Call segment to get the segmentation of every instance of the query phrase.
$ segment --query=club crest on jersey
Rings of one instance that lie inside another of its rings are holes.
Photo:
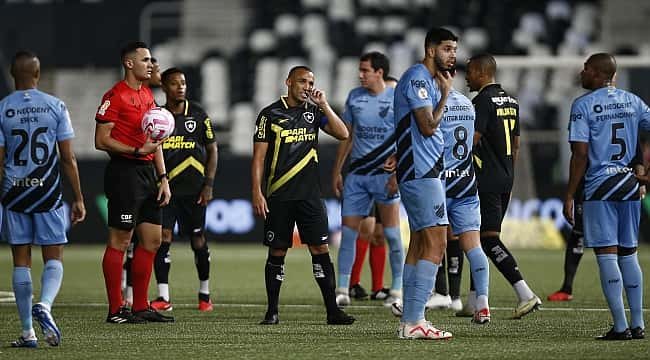
[[[428,93],[426,89],[427,88],[422,87],[418,89],[418,96],[422,99],[427,99],[428,97]]]
[[[314,114],[311,112],[307,112],[303,113],[303,119],[307,122],[311,124],[314,120]]]
[[[111,103],[110,100],[105,100],[103,104],[100,107],[98,111],[98,114],[101,115],[105,115],[106,110],[108,109]]]
[[[185,128],[188,132],[193,133],[196,128],[196,121],[192,120],[188,120],[184,122]]]

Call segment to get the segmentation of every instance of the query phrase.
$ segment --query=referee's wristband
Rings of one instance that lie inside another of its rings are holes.
[[[162,181],[163,177],[164,178],[169,180],[169,175],[167,173],[163,173],[163,174],[158,175],[158,181]]]

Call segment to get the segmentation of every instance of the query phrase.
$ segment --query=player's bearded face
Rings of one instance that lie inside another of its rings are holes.
[[[457,46],[455,41],[445,40],[440,43],[436,48],[434,57],[434,61],[436,65],[439,70],[450,70],[455,67],[456,61],[456,56]]]

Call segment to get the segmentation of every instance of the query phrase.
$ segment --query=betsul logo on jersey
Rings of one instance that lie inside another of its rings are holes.
[[[175,122],[173,114],[166,109],[157,107],[155,107],[147,111],[143,116],[141,125],[143,133],[148,136],[154,141],[161,141],[166,139],[174,132],[175,126]]]

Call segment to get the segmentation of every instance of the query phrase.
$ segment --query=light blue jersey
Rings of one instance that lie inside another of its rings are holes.
[[[57,142],[74,138],[69,115],[64,103],[55,97],[35,89],[14,91],[0,102],[0,146],[5,148],[4,173],[2,184],[2,200],[5,210],[24,213],[46,212],[60,207],[62,203],[59,168],[57,153]]]
[[[443,156],[444,143],[441,129],[437,129],[431,137],[425,137],[420,132],[413,111],[426,106],[436,108],[441,96],[439,89],[428,69],[422,64],[416,64],[408,69],[401,77],[395,90],[394,103],[397,149],[397,178],[399,183],[411,180],[425,178],[439,178],[442,173],[444,161]]]
[[[443,132],[445,146],[444,151],[446,194],[447,198],[460,198],[477,194],[477,190],[475,176],[472,159],[472,145],[474,133],[474,128],[475,112],[472,102],[465,96],[461,93],[455,90],[451,90],[446,102],[444,116],[441,123],[441,128]]]
[[[650,130],[650,109],[642,100],[632,93],[612,87],[605,87],[593,91],[576,99],[572,106],[569,127],[569,142],[589,142],[588,160],[589,164],[585,176],[585,200],[603,200],[612,201],[639,200],[639,186],[631,163],[636,153],[639,128]]]
[[[395,126],[393,108],[393,102],[394,88],[386,87],[384,91],[377,95],[372,95],[364,87],[359,87],[352,90],[348,96],[342,118],[348,124],[352,127],[353,137],[349,173],[359,175],[373,175],[383,173],[383,164],[386,160],[395,150]]]

